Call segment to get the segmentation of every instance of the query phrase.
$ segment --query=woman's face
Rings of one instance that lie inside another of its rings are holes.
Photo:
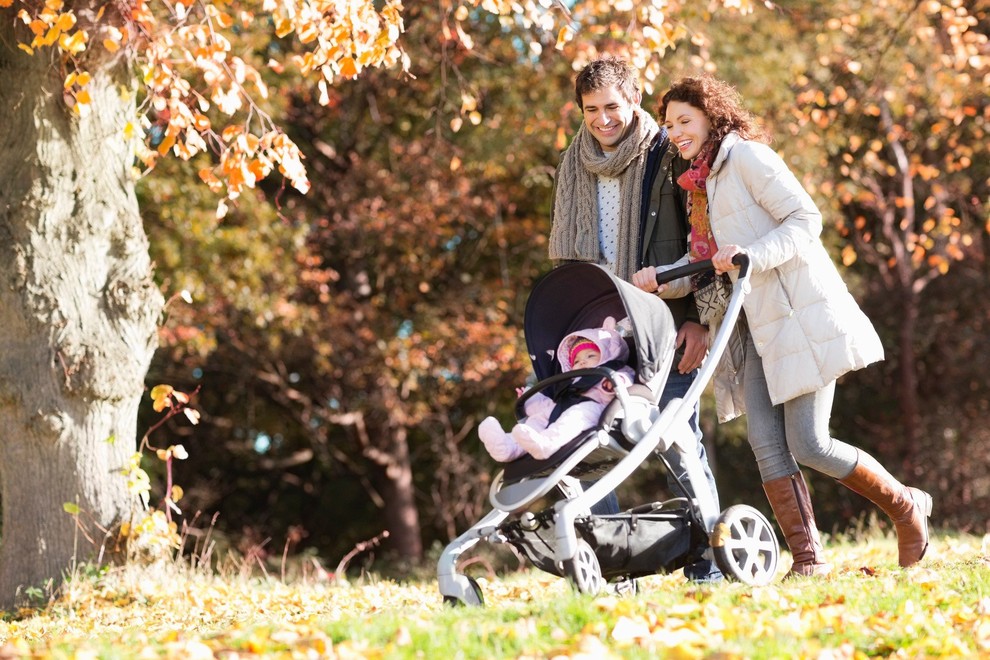
[[[691,160],[697,157],[709,135],[711,127],[709,120],[702,110],[682,101],[670,101],[666,107],[665,125],[671,142],[676,145],[681,157],[686,160]]]

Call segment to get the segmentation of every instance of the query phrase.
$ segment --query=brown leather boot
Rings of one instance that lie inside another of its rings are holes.
[[[905,487],[871,456],[859,450],[857,464],[849,475],[837,481],[851,490],[867,498],[879,507],[894,523],[898,541],[899,565],[907,568],[924,558],[929,543],[928,521],[932,508],[932,498],[928,493],[912,487]]]
[[[824,576],[831,572],[831,565],[826,562],[807,486],[801,471],[794,474],[772,480],[762,484],[793,559],[792,565],[785,579],[795,576]]]

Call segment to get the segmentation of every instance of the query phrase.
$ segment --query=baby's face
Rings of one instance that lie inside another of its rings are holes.
[[[601,355],[597,349],[591,348],[585,348],[578,352],[573,361],[572,369],[577,369],[590,368],[598,365],[600,361]]]

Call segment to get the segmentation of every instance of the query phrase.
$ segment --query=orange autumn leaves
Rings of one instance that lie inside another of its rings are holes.
[[[90,4],[71,0],[0,0],[0,9],[13,7],[28,30],[19,46],[28,54],[42,58],[39,48],[52,49],[62,58],[65,102],[79,115],[93,111],[93,84],[124,94],[134,93],[127,83],[117,88],[108,71],[98,71],[99,62],[132,65],[139,99],[138,114],[122,128],[122,139],[134,145],[136,162],[145,172],[153,169],[159,158],[169,154],[188,160],[209,151],[217,156],[199,170],[199,176],[220,198],[218,217],[226,214],[227,203],[276,172],[303,194],[310,188],[302,153],[269,113],[269,92],[261,73],[267,69],[280,74],[290,68],[315,79],[317,100],[324,105],[331,103],[330,87],[357,76],[366,68],[400,66],[405,72],[411,64],[399,45],[404,29],[402,0],[219,0],[162,2],[139,0],[123,3]],[[449,15],[442,32],[462,49],[474,49],[468,26],[493,13],[503,24],[517,23],[533,33],[528,47],[535,53],[542,49],[543,34],[558,34],[558,47],[571,40],[577,27],[570,16],[575,4],[532,0],[441,0],[441,8]],[[647,77],[656,65],[652,57],[685,36],[684,28],[674,19],[685,3],[668,0],[611,3],[592,0],[581,11],[612,16],[629,32],[636,65],[646,67]],[[752,0],[720,0],[720,5],[745,13],[753,9]],[[592,21],[584,27],[592,38],[616,24]],[[473,124],[480,120],[477,111],[469,116]]]
[[[227,0],[194,3],[186,0],[170,4],[136,0],[122,16],[119,5],[106,4],[93,13],[63,0],[47,0],[42,4],[21,0],[0,0],[0,8],[16,8],[18,18],[28,29],[19,46],[27,55],[40,56],[39,49],[53,48],[62,58],[65,102],[79,115],[93,111],[92,84],[112,85],[92,63],[103,57],[127,55],[141,87],[138,115],[124,127],[122,138],[131,140],[138,125],[150,139],[136,142],[136,159],[149,171],[161,156],[171,154],[186,160],[209,150],[218,156],[212,165],[202,168],[198,176],[222,197],[217,215],[225,214],[226,204],[276,171],[304,194],[310,187],[301,151],[262,107],[270,93],[258,68],[267,67],[280,73],[287,65],[319,77],[320,102],[328,102],[327,85],[358,75],[365,67],[392,66],[402,59],[397,42],[403,30],[400,1],[377,3],[349,0],[273,0],[234,2]],[[301,54],[279,49],[283,59],[252,62],[232,45],[251,30],[262,35],[273,26],[272,39],[296,35],[305,49]]]
[[[904,571],[890,563],[895,541],[874,538],[849,546],[832,546],[829,551],[839,570],[829,580],[781,581],[757,589],[731,583],[709,586],[688,585],[681,574],[642,578],[640,594],[632,598],[573,596],[564,580],[535,570],[478,577],[486,592],[486,608],[448,608],[441,603],[435,580],[395,580],[364,576],[350,584],[342,575],[329,573],[311,557],[303,566],[301,578],[290,583],[276,579],[278,565],[263,579],[246,579],[252,567],[247,560],[226,576],[199,570],[150,570],[134,564],[72,580],[56,599],[35,611],[27,610],[0,623],[0,655],[12,658],[47,657],[148,657],[171,658],[282,657],[375,658],[412,657],[517,658],[824,658],[857,660],[874,657],[945,658],[986,657],[990,650],[990,599],[985,592],[988,539],[939,537],[939,558]]]
[[[63,3],[59,1],[47,2],[34,14],[22,8],[16,15],[26,25],[34,36],[29,43],[21,43],[17,46],[32,56],[37,48],[57,45],[60,50],[71,55],[75,55],[85,50],[88,37],[84,30],[76,29],[77,19],[72,11],[62,11]],[[10,8],[14,0],[0,0],[0,8]]]

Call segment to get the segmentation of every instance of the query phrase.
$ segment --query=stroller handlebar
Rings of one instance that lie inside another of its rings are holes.
[[[656,279],[658,284],[664,284],[680,278],[713,269],[713,265],[711,259],[707,259],[689,263],[686,265],[668,270],[657,274]],[[733,257],[732,262],[740,267],[739,277],[746,277],[748,273],[750,263],[748,255],[744,254],[738,254]]]

